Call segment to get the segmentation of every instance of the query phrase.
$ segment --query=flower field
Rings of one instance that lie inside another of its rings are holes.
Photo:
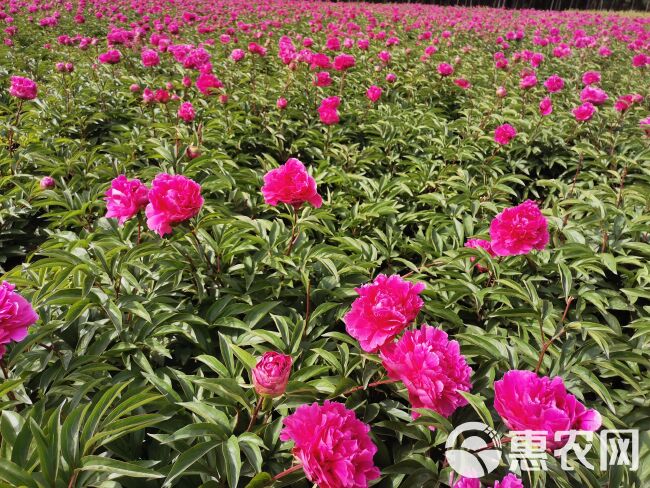
[[[71,1],[9,0],[0,7],[0,365],[0,488],[164,488],[363,487],[399,488],[648,487],[650,475],[650,16],[607,13],[270,0],[75,0]],[[449,454],[458,428],[470,422],[485,424],[493,441],[471,446],[469,434],[459,438],[479,465],[472,470]],[[633,429],[637,451],[626,463],[616,458],[618,433],[608,442],[605,433]],[[516,432],[537,432],[537,439],[522,443]],[[537,466],[517,457],[524,447]],[[496,461],[482,455],[501,447]]]

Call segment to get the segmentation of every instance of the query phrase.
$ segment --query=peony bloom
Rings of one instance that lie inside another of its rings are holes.
[[[601,82],[601,76],[600,72],[596,71],[586,71],[582,76],[582,83],[586,86],[597,84]]]
[[[35,81],[25,77],[13,76],[10,79],[11,85],[9,90],[9,94],[14,97],[24,100],[31,100],[37,98],[38,87]]]
[[[456,409],[469,403],[458,391],[470,391],[471,387],[470,377],[472,370],[467,364],[465,357],[460,353],[460,347],[457,341],[449,341],[446,333],[437,328],[423,324],[419,330],[407,330],[399,341],[386,344],[381,350],[380,357],[389,377],[403,382],[408,391],[410,401],[413,408],[428,408],[445,417],[449,417]],[[420,415],[413,411],[413,419]]]
[[[264,184],[261,190],[266,204],[274,206],[281,202],[299,208],[303,203],[308,202],[318,209],[322,204],[322,197],[317,193],[316,182],[313,177],[309,175],[302,162],[295,158],[290,158],[285,164],[268,172],[264,177]]]
[[[459,78],[454,80],[454,84],[465,90],[468,90],[472,86],[470,82],[464,78]]]
[[[320,119],[324,124],[329,125],[337,124],[340,120],[337,109],[340,104],[340,98],[337,96],[333,96],[322,100],[321,104],[318,109]]]
[[[469,248],[481,248],[485,250],[490,256],[495,257],[496,255],[492,249],[491,242],[486,240],[473,238],[468,240],[463,246]],[[488,269],[479,264],[476,264],[476,267],[479,272],[484,272]],[[471,263],[475,261],[475,257],[472,256],[470,259]]]
[[[98,58],[99,62],[103,64],[118,64],[121,59],[121,55],[120,51],[116,50],[110,50],[106,52],[99,55]]]
[[[604,104],[609,98],[605,91],[597,87],[587,86],[582,90],[581,95],[581,101],[584,103],[589,102],[596,106]]]
[[[496,90],[496,96],[499,98],[505,98],[507,95],[507,91],[505,87],[501,86],[499,86]]]
[[[643,129],[645,130],[646,136],[650,137],[650,117],[646,117],[645,119],[641,119],[639,122],[639,126]]]
[[[151,49],[144,49],[141,53],[141,58],[142,64],[146,67],[151,67],[156,66],[160,64],[160,59],[158,54],[155,50]]]
[[[132,93],[136,93],[140,91],[140,87],[139,85],[134,83],[130,85],[129,89]]]
[[[534,249],[543,250],[550,240],[547,221],[539,209],[537,203],[531,200],[527,200],[519,205],[505,209],[491,221],[490,226],[491,248],[497,256],[506,256],[526,254]]]
[[[437,65],[437,70],[440,76],[446,77],[452,75],[454,71],[454,69],[452,65],[448,63],[441,63]]]
[[[390,83],[394,83],[397,79],[397,76],[393,73],[388,73],[385,78],[386,82]]]
[[[325,71],[320,71],[322,72],[317,72],[314,79],[313,84],[315,86],[325,87],[331,85],[333,81],[331,77],[329,72]]]
[[[231,52],[230,57],[233,61],[238,62],[244,58],[245,57],[245,53],[246,52],[241,49],[235,49]]]
[[[520,79],[520,83],[519,84],[520,88],[525,89],[529,89],[534,87],[537,83],[537,79],[535,75],[533,74],[527,74]]]
[[[40,188],[44,190],[46,189],[53,188],[56,184],[55,180],[51,177],[49,176],[45,176],[40,180],[39,184]]]
[[[196,81],[196,85],[200,92],[204,95],[211,95],[224,86],[222,82],[214,75],[210,73],[201,73]]]
[[[179,108],[177,113],[179,118],[181,118],[184,122],[188,123],[194,120],[196,115],[195,110],[191,102],[187,101],[182,103]]]
[[[355,57],[351,55],[346,54],[342,54],[335,57],[334,62],[334,68],[338,71],[344,71],[355,66]]]
[[[145,208],[149,201],[148,196],[148,188],[138,179],[128,180],[125,175],[121,175],[111,181],[111,187],[106,191],[105,196],[107,211],[106,218],[119,218],[119,224],[123,225],[125,221],[129,220]]]
[[[453,488],[481,488],[481,484],[479,478],[469,478],[461,476],[453,485]]]
[[[544,87],[548,90],[549,93],[554,93],[558,92],[562,90],[564,86],[564,81],[561,77],[556,74],[554,74],[547,79],[544,83]]]
[[[382,90],[379,86],[373,85],[371,85],[368,89],[366,93],[367,98],[372,102],[375,103],[379,100],[382,94]]]
[[[281,396],[285,392],[291,371],[292,360],[291,356],[272,351],[268,351],[257,362],[256,366],[252,370],[252,377],[254,386],[256,391],[259,395],[273,397]]]
[[[287,99],[283,97],[279,97],[276,102],[276,106],[279,110],[283,110],[287,108],[288,103]]]
[[[632,64],[633,66],[638,68],[643,67],[647,65],[650,65],[650,56],[640,53],[635,55],[632,59]]]
[[[551,97],[545,97],[540,101],[539,106],[540,115],[545,116],[547,116],[551,114],[553,110],[552,102],[550,98]]]
[[[165,104],[169,102],[171,100],[171,96],[169,92],[167,90],[163,89],[157,89],[154,95],[154,99],[156,102]]]
[[[574,116],[577,121],[582,122],[590,120],[593,116],[596,110],[592,103],[587,102],[573,109],[572,112]]]
[[[292,453],[302,464],[306,477],[321,488],[367,488],[369,481],[380,477],[380,471],[374,464],[373,457],[377,450],[369,435],[370,427],[357,419],[353,411],[346,408],[343,404],[326,400],[322,406],[317,403],[299,406],[294,413],[283,419],[284,427],[279,437],[283,441],[293,440],[295,444]]]
[[[188,220],[198,214],[204,202],[201,192],[201,186],[191,179],[181,175],[172,175],[164,173],[157,175],[154,179],[149,194],[149,203],[146,208],[147,226],[161,236],[172,232],[172,225]]]
[[[501,380],[494,382],[494,407],[510,430],[517,431],[529,430],[546,432],[547,442],[547,448],[558,448],[565,444],[566,440],[555,440],[555,432],[573,430],[597,431],[601,425],[601,416],[596,410],[588,409],[573,396],[567,392],[561,377],[541,377],[532,371],[513,370],[506,373]]]
[[[402,332],[408,325],[414,321],[423,305],[423,301],[419,295],[425,288],[424,283],[412,283],[403,279],[398,275],[387,276],[380,273],[373,282],[355,289],[359,296],[352,304],[351,309],[343,318],[348,334],[358,340],[362,349],[367,352],[375,352]]]
[[[501,481],[495,481],[493,488],[524,488],[521,478],[520,480],[514,473],[510,473],[504,477]]]
[[[5,345],[12,341],[18,342],[22,340],[27,336],[28,328],[36,322],[39,318],[29,302],[15,291],[15,286],[7,282],[0,282],[0,359],[4,354],[6,350]]]
[[[511,125],[506,123],[500,126],[495,129],[494,138],[495,142],[501,145],[507,145],[517,134],[516,129]]]

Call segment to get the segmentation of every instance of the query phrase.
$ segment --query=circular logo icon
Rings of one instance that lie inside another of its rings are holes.
[[[460,425],[451,431],[445,445],[446,450],[445,456],[450,467],[460,475],[467,478],[480,478],[495,470],[499,465],[502,455],[500,438],[493,428],[481,422],[468,422]],[[457,446],[457,439],[463,434],[463,441]]]

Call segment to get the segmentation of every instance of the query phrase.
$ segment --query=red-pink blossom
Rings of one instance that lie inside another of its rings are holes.
[[[543,251],[550,239],[547,220],[540,211],[536,202],[528,200],[518,205],[505,209],[491,221],[490,226],[491,248],[497,256],[505,256],[526,254],[534,249]]]
[[[6,351],[6,345],[12,341],[16,342],[21,341],[27,336],[29,327],[38,321],[39,317],[28,301],[15,291],[15,286],[5,281],[0,284],[0,359]]]
[[[265,201],[268,205],[275,206],[279,203],[285,203],[294,207],[298,207],[307,202],[318,208],[322,205],[322,197],[318,194],[314,178],[309,174],[301,161],[295,158],[290,158],[285,164],[268,172],[264,177],[264,184],[261,190]]]
[[[546,446],[552,449],[560,447],[565,444],[568,438],[555,439],[555,432],[574,430],[595,431],[599,429],[602,423],[601,416],[597,410],[588,409],[572,395],[567,392],[562,378],[558,376],[552,378],[538,376],[535,372],[520,370],[510,370],[502,378],[494,383],[494,406],[508,428],[514,431],[522,431],[527,430],[545,432],[547,440]]]
[[[593,116],[596,110],[595,106],[591,102],[587,102],[573,109],[572,112],[576,120],[582,122],[590,120]]]
[[[507,145],[517,134],[516,130],[511,124],[506,123],[499,126],[495,129],[494,138],[495,142],[501,145]]]
[[[472,371],[460,350],[458,342],[454,340],[448,340],[447,334],[440,329],[423,324],[419,329],[406,331],[399,341],[386,344],[381,349],[380,356],[390,378],[402,381],[406,387],[413,409],[428,408],[445,417],[449,417],[456,409],[467,404],[467,400],[458,392],[471,390],[470,378]],[[412,412],[413,419],[420,416],[416,411]]]
[[[191,179],[181,175],[172,175],[165,173],[161,173],[154,178],[149,193],[149,203],[146,208],[147,224],[150,229],[158,233],[161,237],[172,232],[172,225],[183,222],[197,215],[203,206],[204,200],[201,194],[201,186]]]
[[[28,78],[19,76],[12,76],[10,79],[11,84],[9,90],[9,94],[14,97],[24,100],[31,100],[36,98],[38,93],[38,87],[35,81]]]
[[[270,351],[265,353],[257,362],[251,373],[255,390],[259,395],[271,397],[276,397],[281,396],[285,392],[291,371],[292,357],[288,355],[282,354],[274,351]]]
[[[412,283],[403,279],[398,275],[387,276],[380,273],[372,283],[366,284],[354,289],[360,295],[352,304],[351,309],[343,318],[348,334],[358,340],[362,349],[367,352],[375,352],[381,347],[402,332],[408,325],[414,321],[424,303],[419,295],[425,288],[424,283]]]
[[[129,180],[125,175],[120,175],[112,180],[110,188],[105,192],[105,198],[107,210],[106,218],[118,218],[119,225],[123,225],[128,220],[132,218],[145,208],[149,201],[147,187],[138,179]]]
[[[280,435],[281,441],[294,441],[293,454],[301,463],[308,479],[320,488],[367,488],[369,483],[380,476],[380,471],[374,464],[373,457],[377,450],[369,435],[370,427],[357,419],[353,411],[346,408],[343,404],[326,400],[322,406],[317,403],[299,406],[295,412],[283,419],[284,427]]]

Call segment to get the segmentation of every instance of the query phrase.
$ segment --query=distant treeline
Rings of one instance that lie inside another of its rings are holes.
[[[436,0],[432,1],[424,0],[391,0],[392,3],[418,3],[466,7],[479,6],[500,8],[554,10],[565,10],[569,9],[590,10],[627,10],[650,11],[650,0]],[[380,1],[365,0],[375,3],[384,3]]]

